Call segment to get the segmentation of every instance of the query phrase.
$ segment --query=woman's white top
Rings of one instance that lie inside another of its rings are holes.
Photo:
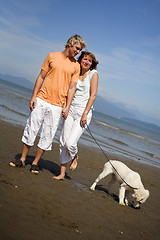
[[[83,81],[79,80],[78,81],[76,87],[76,89],[74,97],[72,101],[72,105],[75,106],[83,108],[85,108],[87,103],[90,96],[90,85],[91,79],[94,73],[96,73],[98,72],[94,69],[92,70],[88,73],[86,77]]]

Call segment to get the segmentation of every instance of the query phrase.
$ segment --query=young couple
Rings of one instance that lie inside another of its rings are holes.
[[[98,75],[96,68],[98,62],[93,54],[87,51],[82,52],[77,62],[74,57],[86,46],[86,44],[82,37],[76,34],[70,37],[65,45],[65,49],[61,52],[52,52],[48,54],[41,68],[41,71],[36,81],[30,103],[30,108],[31,112],[27,121],[22,138],[23,146],[21,158],[10,162],[9,165],[13,167],[24,167],[26,158],[30,148],[33,144],[41,126],[41,132],[39,142],[37,148],[37,153],[29,171],[38,175],[39,171],[38,163],[44,152],[52,149],[52,142],[59,124],[61,116],[65,119],[60,137],[60,152],[61,172],[59,176],[54,177],[54,179],[60,180],[64,179],[67,163],[72,160],[70,168],[73,171],[77,166],[78,155],[77,142],[85,130],[86,124],[89,125],[92,115],[92,106],[97,94],[98,84]]]

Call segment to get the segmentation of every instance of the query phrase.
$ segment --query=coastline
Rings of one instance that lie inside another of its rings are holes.
[[[8,165],[9,161],[13,160],[20,155],[22,147],[21,138],[23,131],[23,127],[12,125],[6,122],[0,121],[0,131],[1,135],[0,142],[1,149],[0,160],[0,181],[1,195],[0,208],[1,212],[0,217],[0,230],[2,240],[11,239],[19,239],[23,240],[34,239],[45,239],[49,240],[55,237],[62,240],[75,239],[91,240],[104,239],[110,240],[115,239],[131,240],[134,239],[151,239],[158,240],[160,232],[159,227],[160,220],[159,215],[159,203],[160,169],[156,167],[134,161],[119,155],[107,153],[110,159],[116,159],[124,162],[129,167],[140,174],[144,185],[150,192],[150,196],[146,202],[137,210],[130,207],[120,206],[115,199],[107,194],[107,189],[108,177],[99,182],[98,188],[94,193],[88,189],[102,170],[106,160],[101,152],[97,149],[93,149],[79,145],[79,157],[78,168],[73,172],[69,170],[69,163],[67,169],[67,173],[65,181],[57,181],[53,180],[53,176],[58,175],[60,170],[58,157],[59,153],[58,144],[54,143],[52,151],[46,152],[40,162],[41,171],[39,175],[34,175],[29,172],[30,166],[34,158],[36,151],[36,144],[31,149],[27,158],[25,168],[13,168]],[[118,195],[118,185],[113,186],[113,194]]]

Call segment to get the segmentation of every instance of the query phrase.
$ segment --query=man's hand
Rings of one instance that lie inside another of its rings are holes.
[[[47,74],[47,72],[42,69],[40,73],[37,78],[34,88],[31,100],[30,101],[30,109],[32,112],[35,107],[36,105],[36,98],[37,94],[40,89]]]
[[[30,109],[32,112],[35,107],[36,105],[36,98],[34,98],[32,97],[30,101]]]

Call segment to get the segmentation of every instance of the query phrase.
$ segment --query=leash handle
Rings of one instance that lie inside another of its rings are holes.
[[[133,189],[137,189],[139,188],[135,188],[131,186],[123,179],[114,166],[111,162],[107,155],[106,154],[103,150],[100,145],[94,137],[88,125],[85,125],[88,127],[86,129],[87,131],[94,140],[95,142],[103,153],[105,157],[106,157],[108,161],[116,172],[117,172],[118,175],[125,184],[129,187]]]

